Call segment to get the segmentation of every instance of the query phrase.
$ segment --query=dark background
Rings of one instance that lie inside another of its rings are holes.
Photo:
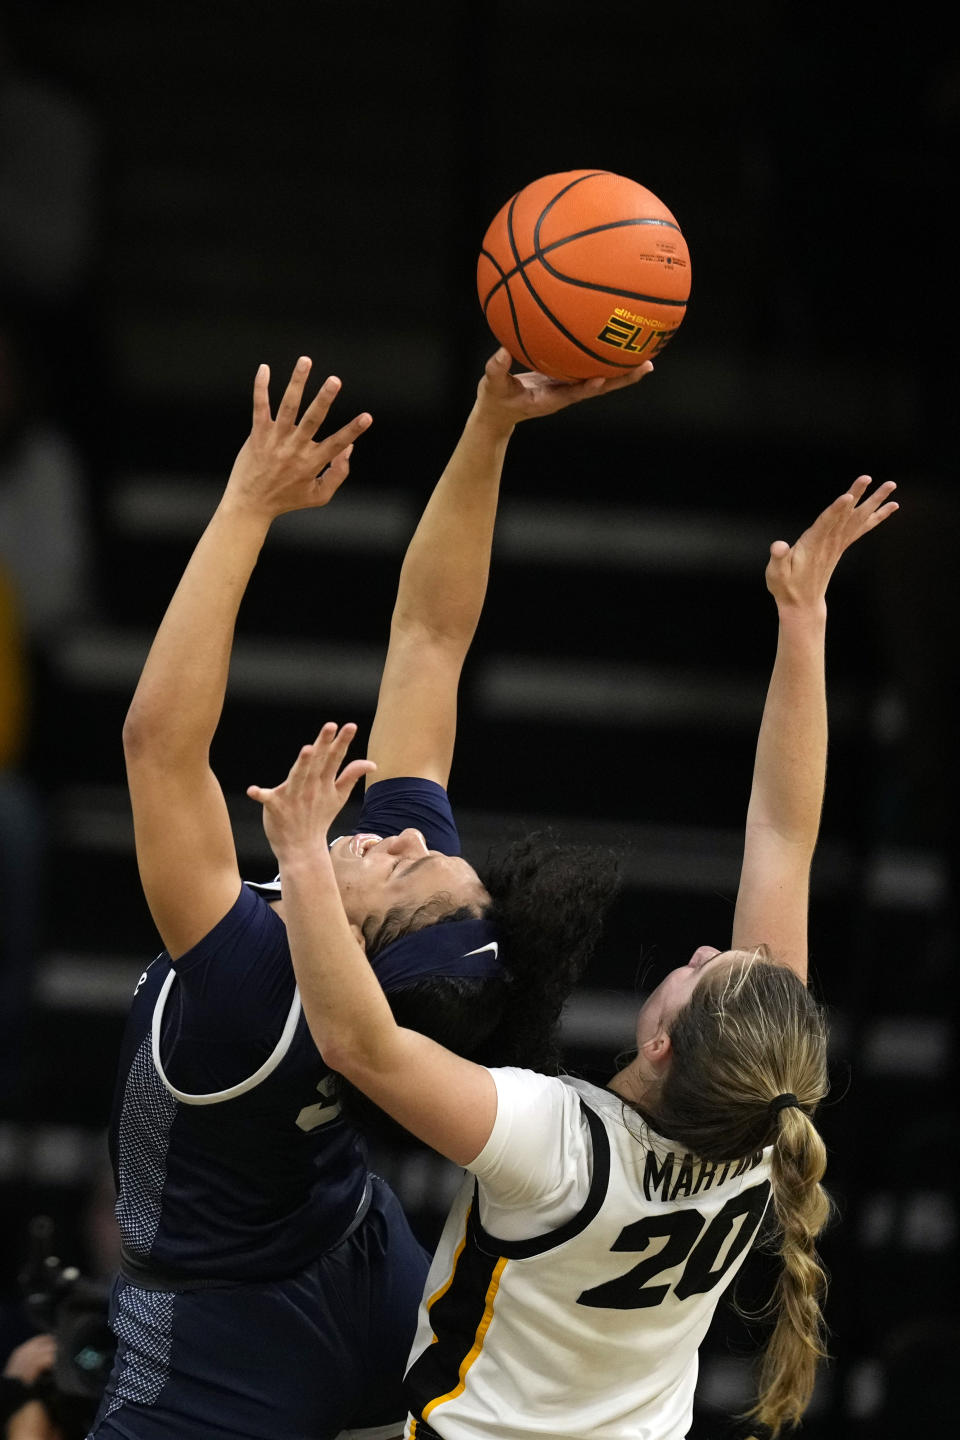
[[[130,4],[32,2],[0,21],[0,562],[19,589],[32,708],[3,780],[4,1082],[0,1103],[1,1283],[16,1337],[16,1278],[31,1214],[53,1215],[64,1254],[96,1273],[112,1256],[103,1135],[126,996],[157,943],[136,882],[119,732],[147,643],[247,429],[252,373],[265,359],[279,380],[301,352],[344,379],[339,418],[370,408],[376,425],[358,446],[349,483],[329,511],[279,524],[248,594],[215,762],[231,798],[245,873],[262,876],[270,862],[243,786],[277,777],[323,718],[370,720],[398,563],[419,509],[457,437],[492,342],[475,299],[475,258],[489,218],[516,189],[541,174],[588,166],[618,171],[648,185],[676,214],[692,251],[693,297],[680,333],[641,388],[519,431],[511,446],[489,603],[465,676],[458,757],[450,786],[468,853],[540,820],[622,850],[626,884],[589,984],[567,1016],[568,1067],[599,1071],[629,1042],[635,997],[704,940],[723,945],[735,895],[739,835],[776,619],[761,580],[769,540],[795,536],[858,472],[898,480],[901,515],[845,561],[830,594],[831,765],[811,917],[813,969],[833,1016],[834,1095],[823,1116],[840,1219],[827,1236],[833,1357],[806,1423],[810,1436],[874,1436],[941,1419],[956,1337],[955,879],[956,465],[955,228],[960,59],[933,13],[914,6],[891,22],[858,7],[498,3]],[[722,1315],[704,1348],[697,1436],[721,1436],[747,1393],[746,1332]],[[435,1236],[451,1177],[428,1156],[380,1156],[425,1238]]]

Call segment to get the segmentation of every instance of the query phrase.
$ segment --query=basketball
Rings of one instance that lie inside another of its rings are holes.
[[[606,171],[574,170],[545,176],[526,185],[499,210],[486,231],[477,265],[477,289],[484,316],[497,339],[520,362],[551,377],[568,380],[621,375],[661,352],[684,319],[691,284],[690,255],[677,220],[655,194],[633,180]]]

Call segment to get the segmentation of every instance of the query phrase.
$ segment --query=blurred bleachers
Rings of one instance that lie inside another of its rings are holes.
[[[944,1283],[957,1259],[955,850],[941,832],[924,833],[922,800],[903,791],[910,705],[882,617],[913,482],[937,493],[938,460],[917,456],[916,439],[930,412],[919,373],[892,376],[865,297],[828,344],[810,308],[827,263],[796,238],[811,190],[790,183],[800,146],[788,122],[808,39],[774,8],[718,17],[685,35],[683,95],[649,74],[644,125],[626,93],[611,101],[607,69],[586,65],[576,113],[554,98],[574,66],[565,30],[534,26],[533,6],[493,6],[513,40],[437,2],[415,26],[405,6],[326,4],[314,18],[286,3],[271,6],[266,40],[259,11],[237,6],[226,44],[219,9],[170,0],[161,25],[142,12],[106,1],[54,8],[51,28],[21,17],[15,36],[90,105],[102,133],[102,255],[92,305],[103,346],[78,382],[99,413],[75,431],[87,461],[97,560],[97,611],[65,630],[38,680],[33,760],[51,818],[43,933],[23,1097],[0,1113],[3,1289],[11,1293],[27,1218],[44,1210],[82,1255],[78,1215],[103,1159],[115,1059],[128,996],[157,943],[137,882],[119,732],[152,633],[245,434],[254,366],[268,359],[277,384],[301,352],[346,381],[337,412],[374,411],[347,485],[328,510],[278,521],[244,604],[215,764],[228,793],[245,875],[273,873],[255,807],[242,794],[250,780],[271,783],[327,717],[369,725],[402,550],[464,419],[490,341],[477,315],[471,273],[479,235],[501,201],[533,174],[594,162],[637,176],[672,204],[692,245],[695,301],[678,339],[640,389],[518,431],[509,454],[488,605],[464,680],[452,794],[468,858],[516,830],[544,824],[622,852],[625,885],[592,975],[566,1016],[567,1066],[603,1080],[631,1039],[635,997],[702,942],[725,943],[732,914],[753,748],[776,631],[762,575],[769,540],[790,539],[863,468],[900,480],[904,515],[846,560],[832,588],[828,644],[831,744],[828,796],[813,880],[812,973],[834,1016],[834,1098],[822,1117],[842,1221],[826,1236],[835,1353],[804,1434],[874,1436],[897,1403],[905,1350],[956,1309]],[[728,1316],[703,1347],[700,1426],[711,1437],[747,1394],[743,1328]],[[445,1164],[413,1151],[378,1156],[426,1239],[435,1235],[453,1179]],[[836,157],[824,180],[850,216],[856,205]],[[602,7],[611,45],[632,11],[619,2]],[[609,127],[581,123],[597,96],[607,96]],[[738,95],[725,137],[711,129],[717,107]],[[765,59],[785,65],[774,95]],[[520,64],[535,35],[537,66]]]

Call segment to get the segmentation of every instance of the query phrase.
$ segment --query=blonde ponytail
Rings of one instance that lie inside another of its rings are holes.
[[[828,1090],[826,1025],[824,1014],[800,979],[785,966],[772,963],[763,948],[713,975],[708,971],[670,1027],[672,1062],[654,1103],[653,1127],[704,1159],[725,1164],[772,1145],[771,1183],[775,1244],[782,1266],[766,1314],[774,1318],[773,1330],[760,1360],[757,1403],[746,1413],[776,1436],[783,1426],[798,1423],[812,1394],[818,1362],[825,1356],[825,1326],[822,1309],[827,1279],[814,1244],[831,1213],[831,1203],[821,1183],[826,1167],[826,1149],[811,1117]]]
[[[757,1403],[746,1413],[769,1429],[775,1437],[784,1424],[797,1424],[811,1399],[818,1364],[826,1355],[823,1305],[828,1281],[814,1243],[830,1217],[831,1203],[821,1183],[826,1167],[826,1148],[810,1117],[797,1107],[782,1110],[772,1157],[772,1206],[779,1234],[779,1254],[782,1266],[768,1310],[776,1319],[759,1365]]]

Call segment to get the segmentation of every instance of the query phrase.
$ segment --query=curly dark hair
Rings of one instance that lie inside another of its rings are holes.
[[[619,886],[618,863],[613,851],[565,843],[550,829],[528,833],[492,851],[478,873],[492,900],[481,913],[497,927],[506,967],[503,977],[477,978],[428,977],[387,993],[397,1024],[426,1034],[457,1054],[489,1066],[518,1066],[556,1074],[560,1059],[559,1030],[563,1007],[588,965],[602,933],[604,919]],[[389,944],[428,925],[472,918],[477,911],[455,906],[451,896],[438,895],[412,912],[396,906],[365,938],[370,959]],[[342,1103],[350,1118],[386,1138],[399,1139],[402,1131],[350,1085],[342,1081]]]
[[[494,1066],[515,1065],[548,1073],[557,1071],[560,1055],[559,1032],[562,1010],[572,991],[586,971],[601,937],[605,918],[619,888],[619,865],[615,851],[563,842],[552,829],[529,833],[492,852],[479,874],[493,900],[488,914],[500,934],[508,968],[509,1003],[503,1006],[497,1026],[486,1035],[473,1058]]]

